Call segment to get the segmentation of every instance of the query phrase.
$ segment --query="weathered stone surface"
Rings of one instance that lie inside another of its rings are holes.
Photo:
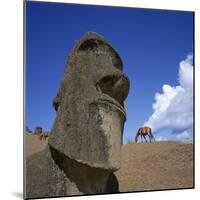
[[[60,154],[53,149],[49,150],[49,146],[43,151],[35,154],[28,158],[27,163],[27,169],[26,194],[26,198],[52,197],[61,196],[67,196],[89,194],[111,193],[115,193],[119,192],[119,185],[116,176],[109,170],[104,170],[100,168],[92,168],[86,165],[84,165],[74,160],[70,159],[64,155]]]
[[[122,131],[125,119],[125,112],[123,107],[123,103],[128,93],[129,85],[128,79],[122,72],[122,62],[116,51],[108,44],[104,38],[94,33],[86,33],[83,37],[75,46],[69,57],[65,74],[58,93],[55,98],[54,105],[57,110],[57,116],[49,140],[50,145],[70,158],[94,167],[99,167],[107,169],[118,169],[120,165],[119,158]]]
[[[55,121],[50,135],[48,148],[43,152],[36,155],[28,161],[28,178],[27,193],[29,197],[44,196],[60,196],[84,194],[109,193],[113,193],[118,191],[118,185],[117,180],[113,173],[120,168],[120,150],[122,142],[123,127],[126,117],[124,106],[124,102],[128,94],[129,88],[129,81],[126,75],[122,71],[123,67],[122,62],[118,54],[103,37],[95,33],[90,32],[85,34],[76,44],[69,56],[66,68],[62,82],[56,97],[54,98],[53,105],[57,113]],[[36,168],[36,172],[40,180],[36,180],[32,177]],[[30,187],[31,184],[38,182],[37,186]],[[45,169],[45,173],[41,172]]]

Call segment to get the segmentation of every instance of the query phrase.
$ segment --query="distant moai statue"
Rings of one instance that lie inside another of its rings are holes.
[[[35,132],[33,133],[36,135],[40,135],[38,134],[42,133],[42,127],[39,127],[39,126],[35,128]]]
[[[30,127],[26,126],[25,130],[27,134],[32,134],[32,131],[28,128]]]
[[[118,54],[108,42],[101,36],[93,32],[88,32],[78,41],[69,56],[64,76],[57,94],[53,101],[53,105],[56,111],[56,118],[49,137],[48,146],[46,150],[36,155],[34,159],[29,158],[27,173],[27,196],[31,198],[50,196],[62,196],[86,194],[111,193],[118,192],[118,182],[113,172],[117,171],[120,167],[120,152],[122,141],[123,129],[126,118],[124,103],[129,91],[129,82],[128,78],[123,72],[123,64]]]

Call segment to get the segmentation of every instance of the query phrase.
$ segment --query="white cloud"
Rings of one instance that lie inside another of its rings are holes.
[[[192,55],[188,55],[186,59],[186,60],[180,62],[179,75],[179,79],[180,85],[184,88],[193,89],[193,57]]]
[[[187,131],[183,131],[182,133],[177,134],[177,136],[176,136],[178,140],[190,140],[191,138],[191,133]]]
[[[162,93],[155,93],[155,101],[153,104],[153,114],[149,117],[148,121],[143,124],[152,127],[153,131],[158,134],[162,130],[169,130],[169,134],[178,134],[176,139],[183,139],[183,136],[187,134],[187,138],[192,138],[193,116],[193,55],[188,55],[186,59],[180,62],[179,68],[179,72],[178,76],[179,84],[178,86],[172,86],[165,84],[162,88]],[[184,134],[178,137],[179,133]]]
[[[157,141],[166,141],[167,139],[167,138],[162,136],[158,136],[154,139]]]

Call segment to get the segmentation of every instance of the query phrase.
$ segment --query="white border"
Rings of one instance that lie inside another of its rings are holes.
[[[1,94],[0,103],[1,106],[0,113],[1,130],[0,143],[1,162],[0,167],[0,177],[1,199],[20,199],[17,197],[21,196],[23,183],[22,179],[23,173],[22,169],[23,165],[22,155],[23,151],[22,147],[23,135],[23,0],[17,0],[4,1],[2,0],[0,8],[0,25],[1,23],[0,51],[1,55],[0,60],[0,82],[1,80],[0,89]],[[200,13],[199,0],[146,0],[64,0],[60,0],[60,2],[78,3],[87,4],[105,5],[146,8],[181,10],[195,11],[195,52],[196,88],[196,98],[195,113],[196,117],[195,134],[196,132],[195,139],[196,148],[195,161],[196,169],[195,171],[196,189],[188,190],[163,191],[157,192],[129,193],[125,194],[81,197],[69,197],[65,199],[80,199],[84,200],[89,199],[130,199],[144,199],[167,200],[176,198],[179,199],[199,199],[197,197],[200,193],[200,154],[200,128],[198,122],[199,118],[200,98],[200,86],[200,55],[200,42],[199,38],[200,34],[199,30],[200,20]],[[58,2],[55,0],[49,0],[49,2]]]

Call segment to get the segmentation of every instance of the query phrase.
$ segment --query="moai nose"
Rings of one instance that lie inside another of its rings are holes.
[[[103,93],[108,95],[116,100],[123,106],[124,106],[123,103],[128,95],[130,84],[128,77],[124,74],[119,74],[121,75],[109,75],[102,78],[98,83],[98,87],[101,91]]]

